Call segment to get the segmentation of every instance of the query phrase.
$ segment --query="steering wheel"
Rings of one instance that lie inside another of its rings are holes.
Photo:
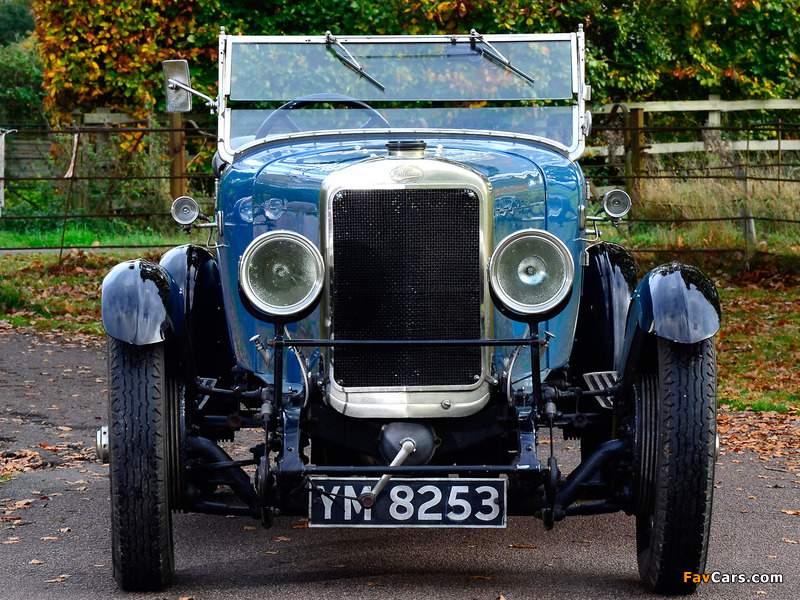
[[[282,123],[286,125],[294,132],[301,132],[302,128],[290,117],[286,111],[302,108],[312,104],[325,103],[337,104],[367,112],[369,117],[359,128],[381,127],[390,128],[388,121],[376,110],[367,104],[355,98],[341,94],[333,93],[320,93],[299,97],[284,104],[271,113],[262,123],[256,135],[256,139],[266,137],[277,124]]]

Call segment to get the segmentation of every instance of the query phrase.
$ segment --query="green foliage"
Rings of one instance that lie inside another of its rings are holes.
[[[14,42],[21,38],[26,37],[34,28],[34,22],[32,12],[29,5],[22,2],[10,0],[0,0],[0,46]]]
[[[143,118],[154,111],[156,94],[161,94],[160,62],[169,58],[182,58],[199,62],[207,67],[216,59],[218,25],[223,22],[219,0],[114,0],[106,3],[93,0],[72,0],[68,3],[48,0],[34,0],[37,25],[36,31],[44,66],[45,106],[57,122],[70,120],[69,112],[77,108],[89,112],[99,105]]]
[[[214,89],[217,27],[224,25],[229,32],[255,34],[323,34],[327,29],[337,34],[423,34],[453,32],[514,33],[573,31],[583,24],[587,37],[587,72],[597,102],[705,98],[709,93],[721,94],[725,99],[795,97],[800,93],[800,0],[587,0],[523,2],[511,0],[289,0],[223,2],[219,0],[72,0],[68,3],[49,0],[34,0],[37,18],[37,33],[45,66],[46,105],[59,121],[76,107],[89,111],[100,105],[142,116],[159,109],[162,97],[159,62],[166,58],[185,58],[191,61],[197,86]]]
[[[5,123],[38,121],[42,119],[41,107],[44,93],[41,86],[42,78],[42,68],[33,38],[29,38],[0,47],[0,79],[3,83],[0,87],[0,121]]]
[[[725,98],[762,98],[795,97],[800,90],[800,56],[800,1],[786,0],[762,2],[755,0],[734,0],[730,2],[715,0],[684,0],[679,3],[667,3],[664,13],[668,27],[664,33],[673,37],[672,45],[673,64],[661,66],[665,83],[675,83],[671,90],[663,85],[664,92],[659,99],[701,97],[707,93],[721,94]]]

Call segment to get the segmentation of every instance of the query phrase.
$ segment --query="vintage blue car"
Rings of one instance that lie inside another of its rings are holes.
[[[208,244],[174,247],[156,264],[138,259],[117,265],[103,281],[102,312],[109,354],[109,439],[114,574],[122,589],[162,588],[173,576],[172,510],[253,516],[269,526],[277,515],[308,515],[311,527],[504,527],[509,514],[537,516],[547,529],[566,516],[622,511],[636,518],[638,568],[646,587],[657,592],[684,593],[695,589],[684,573],[702,573],[706,562],[716,453],[716,363],[714,341],[721,317],[714,283],[698,269],[674,262],[654,269],[637,284],[637,268],[628,250],[599,240],[598,222],[617,223],[631,205],[626,192],[612,189],[595,207],[578,161],[591,126],[584,72],[584,32],[538,35],[336,36],[281,37],[220,35],[217,97],[193,90],[185,60],[164,63],[168,111],[190,111],[192,96],[200,96],[218,117],[216,213],[205,217],[192,197],[176,198],[171,212],[182,228],[208,228]],[[245,428],[262,432],[249,457],[235,460],[219,446]],[[555,435],[580,440],[581,464],[562,476]]]

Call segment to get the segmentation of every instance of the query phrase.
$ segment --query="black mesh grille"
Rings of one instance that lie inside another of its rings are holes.
[[[480,311],[481,270],[479,250],[479,199],[473,191],[459,189],[426,189],[422,190],[350,190],[337,193],[332,202],[334,272],[331,286],[334,335],[338,339],[370,340],[459,339],[477,339],[481,338]],[[470,385],[481,371],[481,348],[401,347],[380,348],[372,347],[339,349],[334,352],[334,371],[337,381],[351,387],[461,385]]]

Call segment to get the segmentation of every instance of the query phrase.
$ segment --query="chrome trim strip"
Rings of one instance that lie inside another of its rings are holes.
[[[229,146],[231,138],[231,127],[230,123],[231,119],[231,109],[226,108],[218,113],[218,138],[217,149],[222,160],[230,165],[236,158],[235,151]]]
[[[414,42],[437,43],[450,43],[454,41],[467,44],[470,40],[469,32],[464,34],[418,35],[379,35],[375,36],[365,35],[344,36],[336,35],[337,39],[342,43],[352,42],[357,43],[393,43]],[[229,36],[232,43],[248,44],[257,43],[293,43],[326,44],[326,35],[309,36],[289,35],[284,36],[254,35]],[[569,41],[574,39],[575,33],[550,33],[546,34],[483,34],[484,39],[497,42],[508,41]]]
[[[226,97],[230,96],[231,90],[231,69],[227,67],[229,64],[228,60],[232,55],[231,51],[232,45],[235,41],[235,37],[233,36],[223,34],[220,38],[220,51],[222,55],[219,58],[220,62],[225,64],[224,73],[221,73],[220,80],[222,82],[220,94]]]
[[[230,111],[227,107],[227,99],[230,94],[230,70],[229,66],[230,48],[229,40],[231,36],[226,35],[223,30],[219,39],[219,52],[217,110],[218,119],[217,136],[217,149],[222,160],[227,163],[232,163],[234,159],[233,152],[229,147],[230,135]]]
[[[582,105],[580,106],[573,106],[573,110],[572,114],[573,120],[573,129],[576,133],[575,141],[568,151],[568,156],[571,161],[575,161],[582,156],[585,146],[585,139],[582,126],[585,120],[585,111],[582,111]]]
[[[575,79],[575,86],[577,97],[577,113],[578,119],[577,128],[575,136],[575,144],[570,148],[569,155],[570,160],[576,161],[583,156],[585,149],[585,144],[586,104],[584,89],[586,87],[585,72],[585,65],[586,61],[585,52],[585,35],[582,26],[579,26],[579,31],[575,34],[577,55],[573,61],[573,76]]]
[[[417,392],[398,390],[388,390],[379,394],[360,390],[346,392],[342,394],[329,392],[328,397],[331,407],[344,415],[357,418],[403,419],[410,418],[454,418],[468,416],[474,414],[483,408],[489,400],[489,383],[485,381],[480,388],[467,395],[455,389],[444,391]]]
[[[572,66],[572,82],[573,94],[580,94],[580,84],[578,70],[575,68],[578,63],[579,57],[579,43],[580,43],[576,34],[571,34],[572,40],[571,48]]]
[[[483,137],[515,141],[533,142],[547,146],[566,157],[570,152],[570,148],[560,143],[550,139],[537,136],[509,132],[486,130],[430,129],[404,128],[376,129],[366,129],[313,131],[271,136],[250,142],[232,151],[235,160],[259,148],[291,142],[307,140],[312,141],[351,137],[384,139],[395,136],[408,137],[421,137],[429,139],[433,137],[445,138]],[[231,135],[229,125],[227,138]]]

